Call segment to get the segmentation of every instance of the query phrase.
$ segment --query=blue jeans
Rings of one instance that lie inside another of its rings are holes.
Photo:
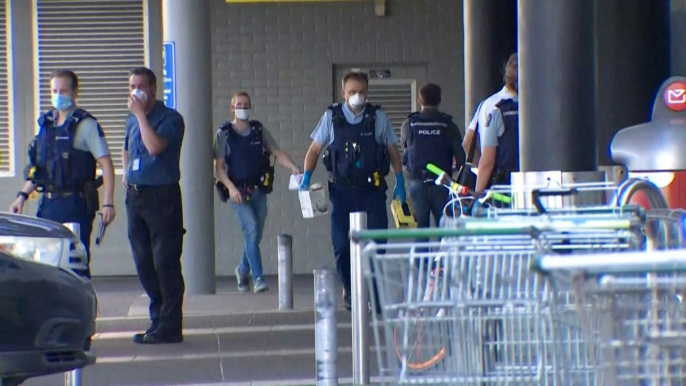
[[[421,180],[411,179],[408,182],[408,188],[410,199],[417,221],[418,228],[426,228],[430,227],[430,223],[431,215],[433,215],[435,226],[438,226],[443,213],[444,208],[449,199],[448,190],[442,186],[436,186],[433,182],[425,183]]]
[[[240,274],[247,275],[251,270],[253,279],[262,278],[262,262],[260,249],[259,247],[265,224],[267,213],[267,198],[265,192],[258,190],[249,195],[243,195],[243,202],[240,204],[231,203],[241,223],[244,240],[244,248],[239,268]]]
[[[433,215],[435,225],[437,228],[443,215],[443,210],[449,199],[448,190],[442,186],[436,186],[433,182],[425,183],[421,180],[413,179],[408,180],[408,188],[410,199],[417,221],[418,228],[427,228],[431,225],[430,220]],[[416,251],[420,253],[428,252],[428,248],[418,248]],[[425,243],[429,241],[428,239],[420,239],[415,241],[421,243]],[[417,259],[415,263],[419,266],[421,260]],[[424,261],[425,266],[432,263],[429,261]]]

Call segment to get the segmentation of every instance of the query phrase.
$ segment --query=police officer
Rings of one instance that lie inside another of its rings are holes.
[[[450,175],[453,168],[453,158],[458,168],[464,164],[465,154],[461,144],[462,138],[458,128],[449,115],[439,111],[438,107],[441,102],[441,88],[437,85],[429,82],[420,89],[418,101],[421,107],[421,111],[410,114],[401,127],[401,143],[404,150],[403,162],[408,171],[408,188],[411,202],[417,219],[418,227],[429,227],[431,214],[437,227],[443,214],[443,210],[449,198],[449,192],[445,187],[434,185],[434,177],[426,168],[427,163],[431,163],[437,166]]]
[[[251,98],[246,92],[240,91],[233,95],[230,108],[234,116],[233,121],[224,123],[217,132],[214,145],[215,171],[221,189],[228,189],[228,197],[241,223],[244,240],[244,247],[240,264],[235,269],[238,290],[242,292],[248,291],[251,271],[253,280],[253,289],[255,293],[269,290],[262,273],[262,260],[259,246],[265,224],[267,213],[267,194],[272,191],[274,170],[270,162],[270,154],[275,156],[277,162],[282,166],[288,168],[296,175],[300,174],[300,170],[286,153],[280,149],[267,129],[258,120],[250,120]]]
[[[493,184],[510,184],[510,173],[519,171],[518,103],[518,60],[516,52],[510,56],[505,67],[504,86],[502,90],[486,99],[481,103],[470,124],[463,142],[464,149],[469,152],[473,145],[480,150],[476,188],[479,192],[486,189]],[[474,134],[477,130],[480,147],[476,147]]]
[[[77,106],[78,86],[78,78],[75,73],[69,70],[56,70],[52,75],[50,80],[52,109],[38,118],[39,132],[29,147],[29,157],[30,163],[26,175],[27,181],[10,208],[11,213],[21,213],[25,202],[35,189],[43,193],[36,216],[62,223],[78,223],[80,227],[80,237],[87,253],[87,269],[76,272],[90,279],[90,242],[94,218],[99,206],[99,200],[96,181],[96,162],[103,171],[104,197],[101,213],[103,222],[107,224],[114,220],[116,214],[113,203],[114,181],[114,169],[108,146],[103,132],[96,119],[85,110]]]
[[[145,344],[174,343],[182,342],[182,307],[185,288],[181,267],[181,258],[184,236],[182,199],[180,187],[180,153],[185,130],[184,118],[176,111],[165,106],[163,102],[156,99],[156,75],[149,68],[135,68],[130,72],[129,85],[131,92],[128,101],[130,112],[126,122],[126,134],[123,152],[124,163],[127,167],[123,182],[127,189],[128,234],[139,279],[150,300],[149,312],[152,323],[146,332],[134,335],[134,342]]]
[[[345,104],[333,104],[326,111],[311,136],[313,140],[305,159],[304,176],[300,189],[307,189],[311,176],[323,148],[328,146],[323,162],[329,174],[329,191],[332,209],[331,218],[332,243],[338,275],[343,284],[344,292],[343,296],[346,308],[350,311],[351,303],[351,274],[350,269],[349,214],[358,211],[367,213],[367,225],[369,229],[385,229],[388,225],[386,202],[386,194],[387,186],[384,178],[388,173],[390,163],[396,176],[396,184],[392,198],[399,197],[404,204],[406,197],[400,157],[395,145],[397,140],[388,117],[380,107],[367,102],[368,78],[366,74],[357,72],[350,72],[342,79],[342,95],[345,100]]]

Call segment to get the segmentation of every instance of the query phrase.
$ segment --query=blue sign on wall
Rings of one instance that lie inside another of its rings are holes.
[[[172,41],[162,43],[164,44],[163,54],[163,68],[164,90],[164,102],[166,106],[173,109],[177,109],[176,86],[176,60],[175,43]]]

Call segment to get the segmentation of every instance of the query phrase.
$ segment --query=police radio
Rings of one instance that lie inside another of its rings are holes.
[[[273,192],[274,179],[275,167],[274,169],[275,161],[271,162],[271,157],[269,153],[265,152],[264,156],[262,160],[261,170],[261,174],[258,185],[259,189],[263,191],[267,194]]]

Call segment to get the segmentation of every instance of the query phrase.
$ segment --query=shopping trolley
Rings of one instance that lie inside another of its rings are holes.
[[[550,313],[549,293],[537,277],[528,271],[531,258],[542,252],[577,253],[597,250],[612,251],[642,248],[642,211],[638,208],[590,208],[586,211],[554,209],[542,211],[537,208],[535,212],[498,209],[500,215],[483,218],[448,218],[441,229],[387,230],[363,231],[352,234],[353,241],[366,242],[363,259],[369,263],[364,272],[370,282],[377,290],[380,315],[372,315],[381,377],[390,383],[476,384],[566,385],[591,372],[573,310],[567,306],[564,312]],[[441,184],[449,187],[454,198],[457,186],[442,173]],[[483,201],[497,196],[486,191],[478,200]],[[417,242],[431,237],[440,237],[440,242]],[[375,240],[392,241],[383,244]]]
[[[533,269],[549,282],[550,299],[555,300],[557,291],[564,287],[573,290],[575,307],[586,340],[587,356],[592,362],[593,378],[586,385],[628,385],[681,385],[686,383],[686,309],[683,304],[683,297],[686,286],[686,250],[677,250],[642,252],[607,253],[576,256],[545,255],[534,259]],[[554,314],[560,310],[560,306],[551,306],[551,310]]]
[[[552,331],[551,327],[543,327],[537,314],[539,295],[545,293],[537,276],[527,274],[532,257],[539,253],[535,227],[514,227],[488,229],[449,229],[365,230],[352,233],[353,242],[367,241],[362,258],[371,263],[363,269],[371,287],[377,289],[379,315],[372,315],[381,379],[384,384],[400,384],[415,383],[465,385],[497,384],[516,381],[523,385],[540,384],[566,385],[563,379],[554,380],[560,374],[550,360],[555,357],[546,352],[546,331]],[[419,243],[401,239],[421,239],[436,236],[442,241]],[[433,261],[432,268],[425,265],[425,261]]]

